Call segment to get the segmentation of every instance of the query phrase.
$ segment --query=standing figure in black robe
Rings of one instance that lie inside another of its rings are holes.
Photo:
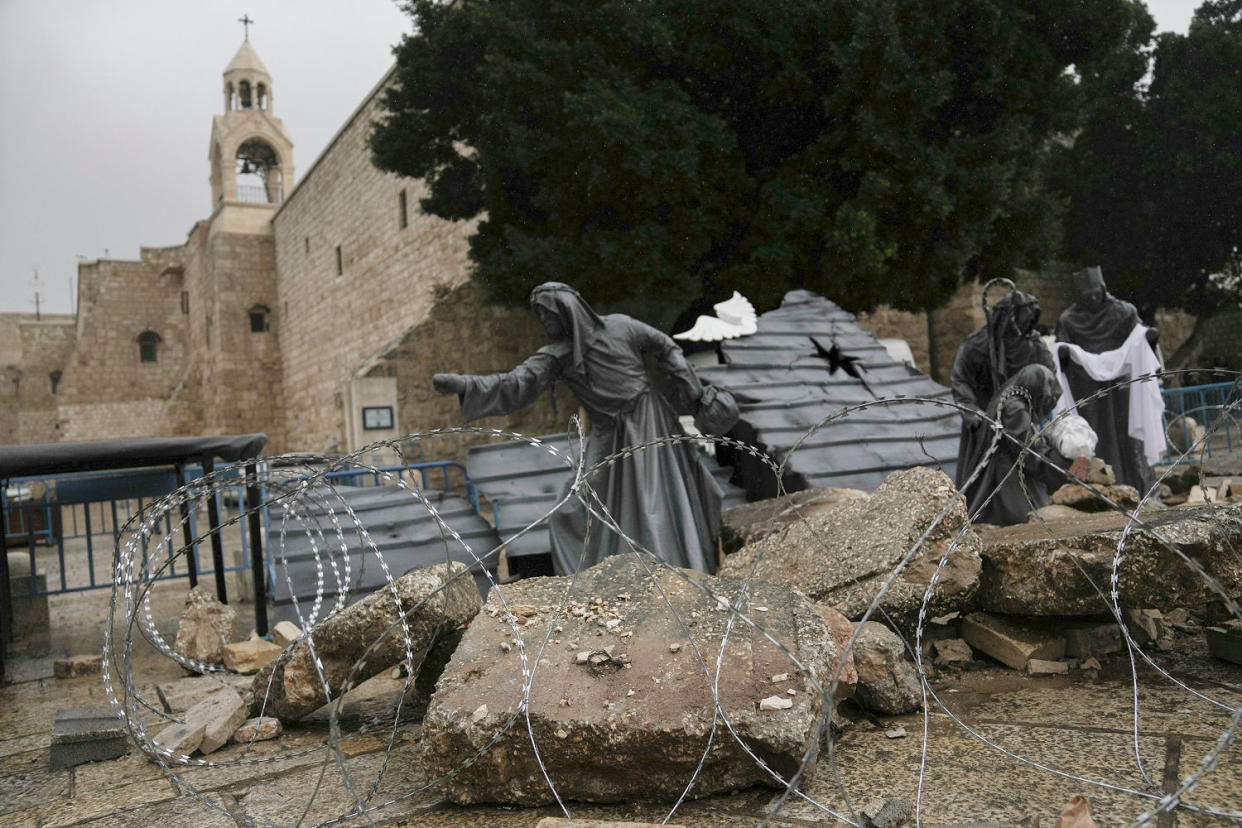
[[[676,343],[665,334],[624,314],[599,317],[572,287],[550,281],[536,287],[531,294],[532,309],[548,333],[549,343],[509,372],[484,376],[437,374],[432,380],[437,392],[459,394],[464,421],[513,412],[532,403],[558,379],[565,381],[590,419],[584,467],[589,471],[597,462],[628,447],[683,433],[671,403],[654,387],[643,358],[651,356],[664,375],[679,407],[692,408],[702,395],[702,386]],[[588,477],[586,481],[624,533],[669,564],[714,573],[722,493],[696,447],[689,441],[639,449]],[[549,525],[554,569],[559,574],[571,574],[631,547],[614,530],[593,519],[587,538],[587,512],[577,494],[551,516]]]
[[[1044,364],[1031,364],[1024,367],[997,392],[986,408],[987,417],[998,422],[1004,427],[999,444],[982,472],[965,490],[970,518],[974,522],[1005,526],[1025,522],[1029,512],[1049,504],[1049,490],[1064,484],[1064,474],[1049,463],[1065,468],[1067,461],[1043,435],[1036,436],[1040,423],[1050,415],[1061,393],[1055,374]],[[983,421],[985,426],[975,429],[962,445],[958,473],[964,483],[986,455],[995,434],[989,422]],[[988,504],[975,514],[988,495],[993,495]],[[1021,456],[1022,468],[1014,468]],[[1025,452],[1023,447],[1029,447],[1034,453]]]
[[[956,479],[959,489],[974,465],[969,464],[968,448],[973,442],[982,422],[977,413],[985,410],[999,389],[1025,366],[1037,363],[1055,371],[1052,356],[1036,329],[1041,310],[1038,301],[1033,295],[1015,289],[996,303],[989,315],[986,324],[969,335],[959,348],[952,368],[951,388],[955,401],[972,410],[963,411]]]
[[[1107,293],[1100,267],[1089,267],[1074,274],[1076,301],[1061,314],[1055,330],[1057,341],[1075,344],[1092,353],[1100,353],[1120,348],[1140,321],[1137,309],[1130,303],[1116,298]],[[1112,466],[1117,483],[1133,486],[1143,493],[1153,485],[1154,474],[1144,455],[1142,444],[1129,435],[1129,415],[1130,387],[1121,385],[1100,398],[1077,405],[1078,413],[1087,421],[1098,436],[1096,455]],[[1064,358],[1060,363],[1074,401],[1080,401],[1115,383],[1093,380],[1074,359]],[[1154,346],[1157,336],[1155,329],[1148,329],[1148,341]]]

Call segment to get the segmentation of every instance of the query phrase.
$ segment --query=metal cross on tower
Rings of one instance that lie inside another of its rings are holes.
[[[238,21],[243,23],[244,29],[244,36],[248,41],[248,26],[255,22],[247,16],[249,14],[244,13],[243,17],[238,19]]]

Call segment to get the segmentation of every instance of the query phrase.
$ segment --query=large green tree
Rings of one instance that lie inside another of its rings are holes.
[[[550,278],[574,283],[603,307],[623,307],[636,296],[668,311],[693,297],[738,288],[764,306],[793,286],[814,289],[855,310],[886,302],[911,311],[939,306],[966,277],[1003,274],[1047,250],[1058,222],[1041,175],[1049,140],[1076,127],[1081,96],[1066,68],[1114,51],[1133,21],[1131,0],[464,0],[455,4],[409,0],[415,31],[397,48],[398,74],[370,140],[375,162],[382,169],[427,180],[423,209],[451,220],[482,216],[470,248],[476,276],[500,302],[521,303],[532,285]]]
[[[1054,160],[1054,179],[1071,204],[1066,216],[1067,257],[1082,264],[1101,264],[1111,289],[1135,302],[1147,314],[1159,306],[1180,307],[1202,316],[1242,296],[1239,252],[1242,248],[1242,42],[1242,0],[1209,0],[1197,9],[1187,34],[1164,33],[1152,40],[1150,20],[1133,30],[1126,46],[1104,60],[1097,74],[1084,75],[1083,86],[1091,101],[1091,115],[1077,139]]]

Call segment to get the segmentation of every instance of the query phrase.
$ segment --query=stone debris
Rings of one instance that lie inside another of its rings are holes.
[[[471,715],[471,723],[477,723],[486,717],[489,711],[487,705],[483,704],[478,707]]]
[[[477,588],[470,577],[454,577],[467,570],[465,565],[454,561],[408,572],[393,582],[401,604],[394,601],[392,588],[386,585],[323,622],[312,633],[315,654],[322,664],[323,675],[333,695],[345,691],[345,682],[363,651],[385,636],[354,674],[355,685],[406,660],[406,646],[399,619],[405,613],[415,664],[422,664],[415,685],[423,692],[429,691],[465,627],[477,613],[481,603]],[[253,680],[256,704],[285,721],[296,720],[328,702],[305,636],[289,648],[287,655],[263,667]],[[271,676],[270,694],[264,700]]]
[[[1190,505],[1197,505],[1215,503],[1218,499],[1218,495],[1217,490],[1200,485],[1196,485],[1191,488],[1187,494],[1185,504]]]
[[[231,741],[243,744],[253,742],[270,740],[279,737],[283,729],[281,722],[277,718],[264,716],[251,718],[242,723],[232,735]]]
[[[185,712],[182,723],[172,723],[161,731],[155,738],[156,745],[182,755],[189,755],[196,750],[207,755],[224,745],[247,718],[248,705],[234,689],[226,687],[217,691]]]
[[[97,654],[77,655],[62,659],[56,659],[53,663],[53,671],[55,678],[71,678],[92,675],[99,675],[102,671],[102,653]]]
[[[1136,488],[1126,485],[1097,485],[1085,486],[1072,482],[1059,487],[1050,497],[1050,504],[1068,506],[1079,512],[1101,512],[1111,510],[1112,506],[1106,501],[1111,501],[1125,510],[1132,510],[1139,505],[1140,495]]]
[[[974,657],[971,647],[965,640],[958,638],[933,641],[933,646],[935,653],[935,663],[939,665],[950,664],[959,664],[972,661]]]
[[[1060,659],[1065,654],[1066,642],[1061,634],[1033,628],[1012,619],[1004,620],[990,614],[977,612],[967,616],[962,622],[962,638],[973,648],[1016,670],[1024,670],[1032,658],[1051,661]]]
[[[790,709],[793,705],[793,699],[783,697],[774,695],[769,697],[764,698],[759,701],[759,709],[762,711],[769,711]]]
[[[1132,636],[1141,644],[1153,644],[1165,637],[1166,631],[1162,613],[1155,609],[1128,609],[1123,612]]]
[[[1030,675],[1054,675],[1067,674],[1069,670],[1069,666],[1065,661],[1047,660],[1036,658],[1032,658],[1028,660],[1026,667],[1027,671]]]
[[[205,675],[184,678],[156,685],[156,691],[165,712],[177,714],[190,709],[224,687],[232,687],[248,704],[252,696],[252,678],[222,673],[214,673]]]
[[[1209,653],[1212,657],[1242,665],[1242,627],[1235,625],[1217,626],[1204,628],[1204,633]]]
[[[771,683],[778,683],[788,681],[790,677],[790,673],[779,673],[771,677]]]
[[[1125,646],[1118,624],[1115,621],[1090,625],[1072,627],[1064,631],[1065,646],[1065,655],[1081,659],[1090,656],[1100,657],[1121,651]]]
[[[1104,462],[1104,460],[1098,457],[1091,457],[1088,461],[1087,470],[1085,476],[1085,482],[1095,485],[1111,486],[1116,483],[1115,473],[1111,465]]]
[[[855,641],[853,656],[858,679],[854,700],[871,710],[890,715],[909,713],[922,707],[922,689],[918,674],[913,664],[906,659],[906,647],[899,636],[879,622],[868,621]]]
[[[744,583],[687,570],[658,569],[651,573],[634,554],[617,554],[574,576],[524,579],[503,587],[509,602],[556,608],[571,580],[577,593],[595,598],[569,602],[565,614],[543,613],[528,634],[538,641],[554,623],[564,626],[563,657],[541,666],[528,698],[529,725],[500,732],[519,705],[526,679],[517,659],[495,658],[495,644],[507,634],[495,590],[479,618],[469,626],[438,683],[422,724],[427,773],[435,778],[455,770],[441,791],[453,803],[501,802],[534,806],[554,801],[539,760],[566,801],[617,802],[676,799],[693,776],[697,797],[775,781],[730,739],[715,737],[704,755],[715,721],[715,700],[743,744],[761,747],[767,764],[783,776],[796,771],[819,731],[822,696],[809,681],[825,682],[838,655],[824,622],[811,602],[791,587],[752,580],[746,600],[769,607],[762,628],[778,643],[734,625],[716,677],[715,656],[730,625],[730,613],[715,613],[715,595],[736,602]],[[634,635],[626,640],[627,653],[592,658],[577,664],[579,644],[610,636],[595,622],[618,606],[605,596],[629,595],[622,608]],[[668,647],[689,633],[700,651],[713,654],[709,669]],[[757,685],[781,700],[780,712],[759,710]],[[788,671],[795,697],[768,682],[771,676]],[[486,745],[492,758],[460,768],[462,759]],[[485,703],[489,712],[474,724],[472,713]],[[809,672],[794,671],[789,653]]]
[[[1049,504],[1028,513],[1027,523],[1037,523],[1080,518],[1083,513],[1072,507],[1060,504]]]
[[[1047,525],[1025,524],[982,531],[984,567],[978,597],[981,610],[1002,614],[1037,616],[1111,615],[1109,600],[1098,592],[1111,584],[1113,560],[1127,521],[1124,515],[1110,513]],[[1167,610],[1186,606],[1211,621],[1224,615],[1218,596],[1175,550],[1191,556],[1228,592],[1235,595],[1242,591],[1242,558],[1235,552],[1242,544],[1242,504],[1173,509],[1145,514],[1142,519],[1152,528],[1132,532],[1127,536],[1118,584],[1121,606]],[[1153,532],[1169,543],[1161,543]]]
[[[222,659],[225,667],[237,673],[254,673],[276,658],[282,652],[283,647],[263,639],[252,631],[250,637],[243,641],[224,645],[222,649]]]
[[[302,631],[292,622],[286,620],[276,623],[272,629],[272,642],[283,649],[298,639],[302,636]]]
[[[935,614],[972,608],[981,570],[979,536],[968,526],[965,508],[952,481],[942,472],[922,466],[891,473],[871,496],[840,499],[805,519],[794,521],[777,532],[753,542],[726,558],[718,574],[745,578],[758,561],[755,578],[795,586],[814,601],[837,610],[850,619],[860,619],[891,572],[947,506],[947,513],[921,547],[919,553],[886,593],[879,606],[900,632],[912,637],[926,587],[939,562],[960,531],[966,529],[939,575],[929,608]]]
[[[915,824],[913,803],[909,800],[904,798],[892,797],[882,802],[874,801],[862,809],[866,828],[904,828]]]
[[[746,545],[756,542],[794,523],[825,511],[830,511],[842,502],[858,499],[867,499],[870,494],[856,489],[825,487],[808,489],[778,498],[743,504],[726,510],[722,514],[721,541],[725,551],[731,553]]]
[[[904,727],[898,726],[899,727],[892,728],[885,731],[885,736],[890,739],[904,738],[908,735]]]
[[[68,768],[87,762],[115,759],[125,754],[128,746],[127,732],[122,722],[112,711],[110,707],[66,708],[56,711],[52,731],[50,750],[50,764],[52,771]]]
[[[221,603],[210,593],[201,586],[196,586],[188,591],[184,610],[179,622],[177,635],[173,646],[173,650],[184,657],[206,664],[220,664],[223,660],[222,648],[232,640],[232,628],[237,613],[234,609]]]
[[[827,626],[834,643],[834,651],[844,654],[853,636],[854,626],[844,615],[833,609],[816,603],[816,608]],[[839,668],[841,674],[837,677],[838,685],[834,696],[838,701],[852,697],[856,691],[858,676],[852,652],[835,660],[828,675],[829,681]]]
[[[1079,666],[1080,670],[1097,670],[1101,669],[1101,664],[1095,657],[1089,657],[1080,661]]]

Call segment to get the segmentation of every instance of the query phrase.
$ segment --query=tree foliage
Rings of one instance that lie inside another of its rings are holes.
[[[1000,275],[1048,250],[1058,224],[1041,173],[1050,138],[1075,127],[1081,98],[1066,68],[1114,51],[1132,21],[1131,0],[684,0],[466,0],[457,4],[409,0],[415,31],[397,49],[398,71],[370,140],[379,168],[427,180],[426,211],[453,220],[482,217],[469,245],[476,276],[500,302],[521,303],[532,285],[551,279],[573,282],[602,307],[616,307],[639,295],[667,309],[696,296],[740,289],[760,305],[773,304],[789,287],[809,287],[854,310],[885,303],[912,310],[936,307],[971,275]]]
[[[1213,311],[1225,298],[1242,296],[1238,280],[1220,277],[1239,273],[1242,230],[1242,110],[1242,0],[1209,0],[1197,9],[1187,34],[1164,33],[1152,40],[1150,18],[1135,27],[1124,47],[1107,58],[1096,74],[1084,76],[1083,87],[1093,102],[1091,116],[1071,147],[1062,151],[1054,162],[1054,180],[1070,201],[1066,225],[1067,256],[1083,264],[1101,264],[1110,287],[1149,312],[1158,306],[1179,306],[1199,315]]]

